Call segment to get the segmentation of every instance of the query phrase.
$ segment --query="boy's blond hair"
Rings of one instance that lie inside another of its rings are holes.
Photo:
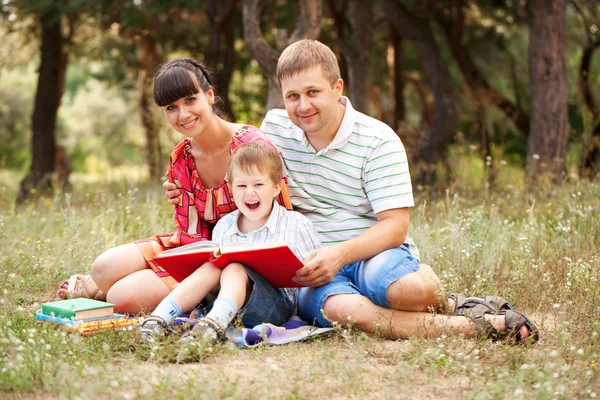
[[[282,80],[290,77],[297,73],[317,65],[321,66],[323,75],[330,83],[333,87],[340,77],[340,71],[338,62],[336,57],[330,48],[317,40],[304,39],[293,43],[284,50],[279,58],[277,66],[277,78],[281,86]]]
[[[229,162],[228,171],[228,182],[232,185],[235,178],[233,171],[236,167],[247,173],[253,173],[254,167],[261,173],[267,175],[272,182],[276,185],[280,183],[284,172],[283,162],[279,153],[274,147],[262,141],[252,141],[254,142],[245,143],[239,146],[232,154]]]

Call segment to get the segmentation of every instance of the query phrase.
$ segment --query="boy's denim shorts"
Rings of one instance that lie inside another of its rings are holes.
[[[399,247],[388,250],[368,260],[345,265],[330,282],[319,287],[299,288],[299,316],[303,319],[320,327],[331,326],[330,322],[323,316],[322,309],[324,304],[328,297],[341,294],[357,294],[365,296],[375,304],[384,307],[391,308],[387,296],[387,289],[392,283],[406,275],[419,269],[419,260],[413,256],[408,247],[404,244]]]
[[[294,303],[283,289],[274,288],[264,277],[252,270],[244,267],[245,271],[253,283],[253,288],[250,297],[245,305],[239,310],[238,315],[242,315],[242,321],[245,327],[252,328],[257,325],[264,323],[270,323],[274,325],[279,326],[288,321],[292,315],[295,307]],[[201,317],[207,314],[213,306],[210,304],[205,307],[196,309],[196,316]]]

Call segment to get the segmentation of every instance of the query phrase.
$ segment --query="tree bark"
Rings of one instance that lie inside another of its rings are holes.
[[[251,55],[258,63],[267,78],[268,84],[268,98],[265,112],[275,108],[284,108],[282,95],[276,75],[277,63],[280,54],[283,49],[276,49],[270,46],[264,38],[260,27],[259,18],[259,14],[260,0],[244,0],[243,7],[244,31],[244,39]],[[305,0],[298,3],[299,13],[295,29],[285,42],[286,45],[305,38],[312,39],[316,39],[320,32],[320,22],[322,11],[321,0]]]
[[[587,178],[592,178],[596,176],[600,173],[600,109],[593,96],[589,83],[589,74],[592,57],[595,50],[600,47],[600,40],[589,44],[585,47],[583,53],[579,71],[579,75],[578,86],[587,107],[592,115],[592,129],[590,134],[584,133],[580,162],[580,176]]]
[[[164,174],[164,162],[161,149],[159,136],[160,128],[151,99],[152,97],[152,81],[155,71],[161,60],[157,48],[157,42],[155,37],[148,33],[145,35],[140,35],[140,45],[142,52],[142,64],[139,71],[138,82],[138,106],[146,138],[146,161],[148,165],[149,177],[151,181],[159,181]]]
[[[403,38],[394,27],[392,23],[388,23],[390,43],[392,45],[394,54],[392,70],[393,88],[393,98],[391,106],[392,111],[391,113],[393,122],[391,125],[395,130],[399,126],[399,122],[405,119],[406,110],[403,92],[404,91],[405,83],[403,68],[404,61],[402,44],[403,42]]]
[[[56,137],[55,131],[58,111],[64,90],[65,74],[67,62],[67,54],[64,47],[65,43],[61,28],[61,14],[50,11],[39,17],[42,29],[41,46],[41,63],[39,68],[38,81],[32,117],[32,136],[31,141],[32,161],[29,171],[20,184],[20,189],[16,200],[17,204],[23,204],[26,200],[42,195],[51,195],[53,190],[52,176],[55,169]]]
[[[425,135],[420,143],[418,151],[412,154],[412,166],[417,169],[417,181],[423,184],[430,184],[434,182],[436,165],[439,161],[445,161],[447,146],[455,134],[457,121],[454,96],[451,81],[451,77],[446,63],[441,56],[439,49],[434,37],[428,20],[411,14],[398,0],[383,0],[384,10],[390,21],[402,36],[415,42],[417,52],[423,64],[425,72],[434,95],[435,107],[435,117],[430,128],[426,130]]]
[[[345,36],[345,29],[349,30],[347,21],[344,15],[344,13],[347,7],[347,0],[343,1],[339,8],[336,5],[335,0],[325,0],[329,10],[330,18],[334,19],[334,23],[336,42],[334,51],[338,57],[338,62],[340,70],[340,75],[344,82],[348,82],[348,68],[347,61],[344,54],[341,52],[340,45],[344,40]]]
[[[234,28],[233,17],[239,0],[231,0],[224,2],[221,0],[210,0],[208,7],[208,17],[210,22],[208,51],[206,53],[206,64],[218,70],[214,76],[216,93],[219,97],[222,103],[222,108],[225,118],[231,121],[235,121],[235,117],[229,96],[229,87],[235,67],[236,59],[236,54],[234,46]]]
[[[345,44],[340,42],[342,51],[349,62],[347,63],[348,71],[348,90],[349,96],[352,101],[352,105],[355,109],[364,113],[368,113],[370,86],[370,60],[372,51],[372,34],[373,0],[349,0],[350,44]]]
[[[565,172],[565,159],[567,144],[567,133],[568,119],[566,70],[564,54],[565,48],[565,11],[567,0],[529,0],[528,5],[528,11],[530,22],[529,60],[531,97],[531,111],[530,134],[528,140],[526,175],[528,180],[534,181],[543,175],[547,174],[555,180],[561,179]]]

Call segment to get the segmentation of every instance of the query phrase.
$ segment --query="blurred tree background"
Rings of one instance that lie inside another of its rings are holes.
[[[389,124],[398,134],[408,148],[415,187],[440,187],[466,178],[465,171],[476,171],[477,181],[486,188],[512,181],[528,182],[532,188],[544,180],[554,182],[566,179],[594,179],[600,168],[600,3],[595,0],[301,0],[294,2],[279,0],[0,0],[0,168],[13,171],[20,181],[19,202],[69,183],[56,178],[63,171],[72,171],[71,177],[104,173],[118,167],[143,167],[145,180],[159,180],[166,168],[169,151],[181,138],[167,127],[151,96],[151,78],[158,65],[175,56],[192,56],[213,69],[221,108],[227,119],[258,125],[268,109],[283,106],[275,74],[276,58],[289,43],[305,37],[322,40],[338,55],[347,93],[356,108]],[[511,171],[502,178],[501,170]]]

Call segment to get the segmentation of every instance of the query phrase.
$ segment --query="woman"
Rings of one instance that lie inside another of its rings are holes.
[[[231,152],[240,144],[257,140],[270,143],[258,128],[229,122],[218,116],[214,109],[215,95],[210,74],[203,65],[191,59],[184,58],[173,60],[162,66],[154,77],[153,94],[155,103],[162,108],[168,123],[186,138],[174,148],[170,158],[168,177],[181,191],[174,212],[177,227],[174,233],[158,235],[110,249],[101,254],[93,263],[91,275],[75,275],[61,285],[58,294],[61,298],[84,297],[103,299],[116,305],[115,309],[120,312],[134,314],[153,309],[167,296],[177,282],[153,261],[156,256],[167,249],[202,240],[210,240],[213,227],[220,218],[236,208],[226,182],[226,172]],[[278,202],[288,209],[292,209],[285,182]]]

